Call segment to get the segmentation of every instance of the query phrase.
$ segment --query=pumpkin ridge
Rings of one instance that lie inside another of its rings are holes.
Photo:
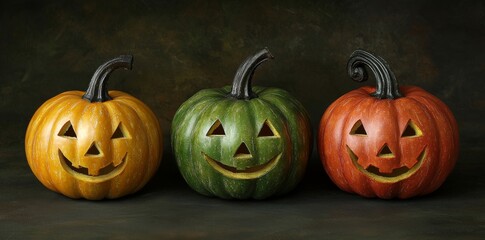
[[[355,97],[355,99],[349,98],[348,104],[353,103],[351,102],[357,101],[351,105],[355,106],[359,106],[363,105],[363,102],[370,102],[367,104],[371,107],[364,108],[367,110],[361,115],[365,115],[365,118],[368,118],[369,113],[368,109],[375,109],[378,103],[375,98],[371,97],[367,93],[364,97],[360,98]],[[340,143],[338,144],[339,148],[338,150],[339,156],[339,163],[341,169],[345,169],[344,163],[345,164],[344,160],[347,159],[347,156],[342,156],[347,153],[347,151],[341,151],[347,147],[343,140],[346,138],[339,137]],[[360,108],[355,107],[350,110],[348,114],[343,113],[341,114],[345,114],[344,120],[342,125],[345,126],[348,126],[350,121],[350,116],[354,116],[352,115],[355,114],[355,111],[360,111]],[[356,177],[360,179],[358,180],[366,182],[361,186],[366,188],[366,192],[367,190],[372,188],[370,179],[364,177],[358,174]],[[360,190],[353,187],[355,182],[354,178],[349,181],[344,172],[344,178],[346,181],[348,187],[354,192],[359,192]],[[343,127],[340,136],[347,136],[348,132],[346,131],[345,127]],[[366,154],[369,150],[368,149],[369,146],[367,145],[365,150]]]
[[[448,116],[444,113],[443,115],[442,106],[438,105],[434,102],[429,100],[428,98],[423,95],[416,95],[409,99],[414,101],[418,104],[424,109],[426,113],[430,115],[429,118],[433,123],[434,133],[437,134],[439,141],[435,141],[437,146],[436,149],[441,149],[442,146],[441,137],[442,139],[441,132],[436,129],[435,126],[439,126],[434,115],[429,114],[433,112],[435,113],[439,113],[444,116]],[[446,169],[445,165],[447,161],[441,161],[441,164],[433,169],[433,174],[429,174],[428,179],[431,179],[430,184],[425,188],[424,192],[428,192],[439,186],[434,186],[437,184],[436,175],[438,175],[440,169]],[[453,128],[450,123],[448,117],[443,118],[448,124],[449,130],[453,131]],[[437,159],[442,159],[442,155],[441,151],[437,151]],[[431,102],[434,104],[423,104],[421,101]],[[421,99],[420,102],[417,98]],[[430,109],[431,106],[434,109]]]
[[[195,150],[192,144],[187,141],[180,141],[184,139],[177,139],[178,135],[188,136],[192,139],[196,133],[193,131],[188,134],[182,134],[181,131],[189,131],[192,129],[199,129],[199,120],[206,111],[211,108],[213,104],[217,102],[220,99],[217,97],[213,98],[203,96],[203,98],[193,102],[193,106],[184,103],[179,109],[176,114],[177,121],[173,121],[172,124],[174,131],[172,131],[172,139],[175,156],[184,156],[184,157],[176,159],[179,168],[187,166],[191,169],[200,169],[195,161],[192,161],[192,156],[196,156],[198,155],[193,155]],[[212,189],[198,183],[196,174],[192,172],[182,175],[186,182],[188,182],[204,193],[213,195],[215,194]],[[188,160],[183,154],[177,154],[177,153],[181,147],[191,154]],[[190,114],[200,105],[206,105],[195,114]],[[186,125],[194,122],[190,128]],[[182,119],[178,120],[179,115]],[[186,101],[192,101],[190,99]]]
[[[374,184],[374,179],[368,178],[363,178],[365,179],[365,183],[366,189],[364,192],[372,192],[373,196],[381,196],[380,188],[377,185],[379,184]],[[369,109],[374,110],[379,108],[379,103],[380,105],[381,101],[386,101],[386,99],[379,99],[372,97],[372,104],[368,107],[366,109],[366,113],[367,113],[365,117],[367,119],[372,117],[370,112]],[[369,145],[367,145],[366,152],[367,155],[369,155]],[[388,103],[388,107],[394,104]],[[370,151],[372,155],[374,155],[374,151]],[[359,105],[360,107],[360,102]],[[395,120],[394,123],[396,122]]]
[[[399,162],[402,167],[403,163],[402,165],[403,158],[401,150],[401,140],[400,142],[401,133],[399,128],[395,128],[396,135],[394,136],[398,136],[397,145],[398,148],[394,150],[395,152],[399,151],[399,154],[395,157],[399,157],[400,161]],[[392,111],[391,115],[394,119],[395,126],[399,126],[399,123],[398,110],[395,104],[395,99],[390,101],[390,103]],[[395,184],[396,186],[391,188],[391,194],[389,195],[394,195],[398,192],[402,192],[401,191],[403,185],[403,181],[399,181]],[[413,167],[408,168],[408,171],[414,170],[411,175],[410,176],[409,174],[407,178],[411,177],[421,166],[423,162],[421,158],[421,161],[417,162]],[[401,95],[403,95],[399,98],[402,99],[406,100],[407,95],[405,95],[401,90]],[[398,85],[398,92],[400,88]]]
[[[427,159],[423,159],[423,161],[426,161],[429,167],[427,173],[422,182],[432,183],[427,185],[423,184],[418,188],[413,191],[418,192],[428,192],[430,188],[435,188],[433,183],[436,178],[437,173],[442,167],[442,165],[437,166],[435,165],[429,164],[430,160],[430,154],[425,154]],[[433,123],[429,125],[431,129],[429,132],[432,132],[438,135],[437,139],[441,139],[440,132],[436,129],[437,123],[435,117],[430,113],[436,111],[430,111],[430,108],[414,97],[417,95],[412,96],[406,97],[406,101],[407,100],[414,103],[421,108],[423,112],[424,112],[428,119],[428,120]],[[435,149],[441,149],[441,144],[440,140],[435,142],[436,145],[433,149],[429,146],[424,146],[428,153],[432,151],[437,152],[437,159],[441,159],[441,151],[436,151]]]
[[[273,103],[261,97],[258,97],[257,100],[255,98],[251,104],[249,104],[251,111],[250,116],[252,116],[256,113],[260,112],[260,109],[264,109],[267,111],[271,111],[272,115],[281,120],[286,122],[289,120],[288,119],[284,113],[280,108],[281,107],[277,106]],[[257,136],[260,128],[259,126],[264,124],[264,122],[261,124],[257,122],[255,118],[250,118],[251,124],[253,126],[255,126],[255,130],[254,135]],[[259,154],[255,156],[260,159],[259,162],[261,161],[261,156]],[[292,150],[293,146],[292,145],[290,152],[294,151]],[[275,112],[276,109],[279,112]]]
[[[202,91],[200,91],[190,98],[179,107],[175,114],[172,122],[185,122],[186,117],[188,117],[189,110],[190,111],[192,111],[197,108],[198,105],[203,105],[208,100],[212,101],[215,99],[220,100],[219,95],[205,95],[200,92]],[[210,90],[208,91],[211,94],[217,94]],[[172,126],[176,127],[176,125],[172,123]],[[178,119],[179,117],[183,119]],[[205,111],[205,107],[203,110]]]
[[[72,98],[74,99],[69,99],[67,100],[73,101],[72,105],[68,104],[59,104],[54,106],[54,107],[61,106],[57,109],[53,109],[49,111],[49,115],[55,116],[52,120],[47,122],[52,123],[52,124],[48,126],[48,128],[43,127],[38,129],[52,129],[49,131],[58,131],[54,127],[61,117],[64,117],[64,115],[59,113],[63,113],[65,109],[73,109],[83,104],[83,102],[80,98],[78,99]],[[58,164],[60,159],[56,158],[56,160],[54,161],[47,161],[45,162],[46,166],[46,169],[55,169],[55,165],[54,167],[50,166],[53,164],[57,165]],[[53,183],[57,182],[58,181],[53,181],[51,173],[46,175],[49,177],[50,181],[49,181],[56,190],[54,191],[61,191],[58,185]],[[47,143],[48,148],[52,148],[50,147],[56,142],[54,138],[50,138],[48,144]],[[71,179],[67,180],[72,188],[73,184],[73,183]],[[74,196],[78,196],[80,194],[78,193],[73,193]],[[64,98],[59,98],[58,102],[62,101],[63,99]],[[55,113],[54,110],[58,110]]]
[[[324,113],[320,121],[320,126],[319,133],[317,137],[322,139],[318,141],[323,141],[324,135],[324,131],[326,128],[327,124],[329,120],[333,114],[334,111],[339,108],[340,102],[347,100],[343,97],[346,95],[339,97],[335,102],[331,103],[327,109]],[[323,154],[323,149],[324,147],[320,147],[320,145],[317,145],[317,147]]]
[[[61,102],[69,100],[74,96],[72,95],[65,95],[62,93],[52,98],[51,98],[42,104],[35,113],[33,117],[33,118],[43,120],[41,121],[45,122],[45,115],[50,113],[51,108],[58,106],[60,101]],[[32,124],[42,125],[42,123],[36,122],[32,122]],[[75,91],[70,91],[73,92]],[[29,125],[31,124],[30,122]]]
[[[149,123],[157,122],[158,123],[158,119],[145,103],[130,95],[125,95],[125,99],[122,101],[116,101],[116,99],[104,104],[110,105],[112,104],[120,109],[126,112],[126,109],[130,109],[132,112],[132,114],[125,114],[124,117],[127,118],[131,118],[128,122],[132,122],[134,117],[138,123],[134,125],[142,126],[142,130],[145,132],[153,131],[153,128],[158,132],[160,137],[162,134],[159,124],[153,124],[151,127]],[[148,142],[158,141],[160,145],[159,151],[153,151],[149,145],[144,145],[146,151],[143,152],[147,154],[146,159],[157,159],[157,161],[146,161],[144,175],[143,179],[138,186],[132,186],[134,187],[132,192],[138,191],[141,188],[148,182],[153,174],[158,170],[160,163],[158,160],[163,153],[162,147],[163,143],[161,138],[155,139],[149,139],[151,135],[146,135],[144,140]],[[126,108],[125,110],[120,106],[125,106]]]
[[[286,144],[290,145],[290,146],[288,151],[292,160],[290,167],[291,170],[282,186],[282,192],[288,192],[296,186],[302,178],[306,170],[308,159],[311,154],[313,141],[311,131],[311,123],[307,113],[302,104],[288,94],[290,93],[283,90],[281,95],[273,95],[272,101],[266,100],[275,106],[275,107],[285,118],[286,126],[290,141]],[[310,146],[306,151],[305,149],[305,143]],[[298,130],[298,134],[294,132]],[[273,102],[278,101],[278,104]],[[303,123],[300,125],[300,121]]]
[[[25,146],[29,146],[31,147],[33,146],[33,142],[37,142],[35,140],[37,136],[37,131],[41,128],[37,127],[45,122],[45,115],[49,112],[50,108],[55,106],[58,104],[57,102],[59,98],[53,97],[42,104],[37,110],[34,114],[33,120],[34,119],[37,121],[33,121],[29,122],[26,133],[26,137]],[[32,135],[34,137],[28,137]]]
[[[387,195],[392,195],[400,190],[402,183],[401,179],[395,182],[388,179],[383,181],[374,181],[380,178],[379,175],[374,174],[377,177],[366,178],[368,185],[373,193],[377,196],[381,198],[388,198]],[[396,99],[383,99],[379,100],[374,100],[374,105],[367,109],[386,109],[389,111],[389,115],[390,119],[386,119],[385,121],[391,122],[393,126],[399,126],[399,120],[398,111],[395,104]],[[394,130],[394,134],[389,134],[392,136],[396,136],[397,140],[395,139],[391,139],[390,142],[385,142],[386,146],[388,146],[393,142],[397,143],[395,147],[393,147],[393,153],[395,157],[393,161],[399,160],[399,166],[402,166],[403,159],[401,155],[401,143],[399,140],[401,135],[398,127],[391,130]],[[381,186],[381,182],[394,183],[384,190]],[[405,101],[405,97],[400,97],[398,101]],[[371,165],[379,169],[379,166]],[[371,154],[377,154],[372,151]],[[371,116],[367,116],[367,118],[371,118]],[[380,103],[383,105],[379,107]],[[363,170],[370,172],[366,169]]]
[[[260,94],[259,98],[263,97],[268,98],[280,96],[280,97],[284,97],[290,99],[290,98],[293,99],[293,98],[289,93],[288,91],[282,89],[269,87],[264,87],[256,86],[252,88],[254,89],[258,89],[255,91],[259,96]]]
[[[226,134],[228,134],[227,127],[225,124],[224,119],[227,117],[228,113],[233,112],[232,110],[234,106],[237,101],[230,99],[224,97],[224,98],[216,100],[210,100],[210,104],[206,102],[207,106],[204,110],[200,111],[199,115],[199,119],[206,119],[213,115],[213,112],[217,112],[224,111],[223,115],[217,118],[222,124],[226,129]],[[235,164],[231,160],[225,159],[224,154],[222,151],[222,145],[221,149],[217,155],[218,156],[210,156],[218,159],[216,160],[224,164]],[[200,127],[200,121],[196,126],[196,130],[192,133],[192,137],[197,135],[201,136],[205,136],[205,129]],[[197,149],[194,149],[194,153],[197,152]]]
[[[422,92],[426,92],[425,90],[419,87],[415,86],[401,86],[401,91],[405,96],[410,97],[416,94],[418,94],[418,95]]]
[[[224,198],[229,198],[234,197],[234,194],[229,190],[235,187],[231,185],[240,185],[231,179],[227,180],[219,176],[220,173],[215,170],[211,168],[206,168],[202,166],[200,170],[203,171],[201,175],[205,177],[211,183],[207,187],[205,184],[201,184],[205,189],[211,193],[211,195],[220,196],[224,196]],[[204,119],[208,116],[212,116],[214,112],[218,113],[222,110],[224,113],[218,118],[223,124],[226,128],[226,134],[228,134],[227,127],[227,123],[225,126],[224,124],[224,120],[230,112],[234,112],[232,110],[239,101],[225,96],[223,97],[218,96],[214,98],[207,101],[211,103],[207,103],[207,108],[199,112],[199,119]],[[220,150],[217,156],[217,161],[223,163],[225,162],[233,164],[232,162],[224,157],[224,144],[221,144]],[[198,124],[196,128],[196,131],[193,132],[192,136],[204,136],[204,130]],[[192,156],[198,156],[193,153],[197,152],[197,148],[193,148]],[[224,185],[226,187],[222,188],[216,187],[220,185]],[[199,161],[197,165],[201,166]]]
[[[340,137],[339,142],[334,145],[338,146],[337,153],[338,151],[338,163],[341,169],[344,169],[344,158],[342,150],[344,144],[343,139],[344,138]],[[342,120],[340,116],[338,116],[339,122],[343,122],[342,126],[347,126],[350,117],[350,113],[346,115],[345,114]],[[345,173],[343,173],[343,178],[341,178],[345,181],[345,185],[350,189],[350,191],[356,192],[356,191],[352,186],[352,184],[349,184],[349,181],[345,175]],[[341,131],[339,135],[342,136],[346,136],[343,134],[346,134],[345,127],[342,127],[340,131]],[[361,99],[358,104],[355,104],[356,107],[364,99]],[[332,115],[331,116],[329,120],[337,116]],[[353,112],[353,109],[352,111],[349,112]],[[327,174],[330,175],[332,174]]]
[[[126,126],[129,123],[134,124],[132,125],[142,126],[142,132],[148,132],[149,130],[147,129],[145,123],[147,122],[142,120],[140,114],[145,114],[141,111],[137,111],[132,105],[124,101],[129,99],[118,99],[114,98],[110,101],[104,102],[103,107],[108,112],[109,120],[111,128],[113,128],[112,121],[113,123],[113,116],[120,115],[118,124],[124,123]],[[143,145],[144,149],[140,152],[147,153],[149,155],[141,158],[145,159],[152,159],[151,148],[147,145]],[[145,162],[145,168],[143,172],[144,178],[150,175],[149,172],[150,164],[147,162]],[[113,150],[112,143],[111,144],[111,157],[112,159],[118,155],[113,153],[117,151]],[[133,192],[133,189],[137,189],[139,185],[134,185],[129,192]],[[110,191],[108,194],[110,196],[115,189],[109,187]],[[127,122],[121,121],[121,118],[125,118],[129,120]],[[114,185],[114,181],[110,181],[110,185]],[[144,185],[145,180],[139,182]],[[141,141],[148,141],[146,138]],[[146,137],[144,134],[140,136]],[[125,163],[126,161],[129,159],[125,159]],[[110,129],[111,133],[113,131]],[[128,154],[126,152],[124,155]]]

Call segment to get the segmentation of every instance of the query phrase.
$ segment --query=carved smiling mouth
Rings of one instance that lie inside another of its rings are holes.
[[[97,175],[90,175],[88,168],[81,166],[75,167],[69,159],[63,154],[61,150],[58,150],[60,162],[65,171],[66,171],[77,178],[92,182],[100,182],[108,180],[120,174],[124,170],[126,163],[127,153],[125,154],[120,163],[115,166],[113,162],[106,166],[100,169]]]
[[[358,157],[347,145],[346,147],[349,155],[355,167],[360,171],[366,175],[380,182],[390,183],[394,183],[400,181],[409,177],[415,173],[421,166],[424,159],[426,155],[426,148],[424,148],[417,158],[417,163],[410,168],[403,166],[395,169],[390,173],[384,173],[380,172],[379,168],[370,164],[366,169],[358,163]]]
[[[227,177],[235,179],[254,179],[259,178],[271,171],[277,164],[282,155],[281,153],[277,155],[267,162],[263,164],[246,168],[242,170],[240,170],[235,167],[225,165],[211,158],[207,154],[203,153],[205,160],[217,171]]]

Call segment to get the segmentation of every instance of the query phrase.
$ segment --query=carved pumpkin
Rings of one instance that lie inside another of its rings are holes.
[[[100,199],[105,198],[116,198],[135,192],[144,186],[154,174],[158,168],[162,151],[161,138],[161,131],[156,117],[148,107],[136,98],[120,91],[107,91],[106,85],[108,78],[112,71],[118,68],[132,68],[132,56],[120,56],[100,66],[94,75],[87,91],[70,91],[62,93],[45,102],[36,112],[32,118],[26,133],[25,149],[28,162],[33,172],[40,182],[48,188],[72,198]]]
[[[235,76],[232,88],[228,86],[220,89],[207,89],[199,92],[183,103],[176,113],[172,125],[172,144],[179,169],[189,186],[199,193],[210,196],[244,199],[248,198],[261,199],[277,194],[281,194],[292,190],[303,176],[311,148],[311,130],[308,116],[302,105],[285,91],[275,88],[251,87],[251,81],[254,71],[258,65],[272,57],[268,50],[264,49],[242,63]]]
[[[318,137],[319,153],[325,169],[333,182],[342,190],[368,197],[391,198],[407,198],[430,193],[437,189],[445,180],[454,167],[458,154],[458,130],[456,121],[450,109],[436,97],[420,88],[413,86],[399,87],[394,75],[385,61],[381,58],[361,50],[357,50],[352,55],[348,64],[349,75],[356,81],[363,81],[367,80],[366,64],[376,76],[377,87],[363,87],[345,94],[330,105],[322,117]]]

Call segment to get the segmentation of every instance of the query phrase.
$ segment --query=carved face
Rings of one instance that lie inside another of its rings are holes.
[[[309,120],[302,106],[285,91],[280,89],[253,87],[258,97],[250,100],[242,100],[226,97],[231,86],[220,89],[211,89],[203,90],[192,97],[179,108],[172,122],[172,145],[179,169],[186,182],[196,191],[205,195],[226,198],[249,199],[247,198],[263,199],[273,195],[287,192],[294,188],[303,175],[310,152],[311,140],[311,134]]]
[[[95,72],[86,92],[80,91],[70,91],[64,92],[48,100],[39,107],[32,118],[26,131],[25,144],[26,157],[31,170],[42,184],[51,190],[72,198],[83,198],[95,200],[106,198],[116,198],[133,193],[142,188],[155,173],[159,165],[162,148],[161,130],[156,116],[143,102],[128,94],[118,91],[107,91],[107,82],[110,75],[114,70],[122,68],[131,69],[133,62],[133,55],[121,55],[102,64]]]
[[[356,168],[367,176],[379,182],[387,182],[391,183],[400,181],[409,177],[415,173],[421,166],[426,156],[426,146],[419,143],[419,139],[424,135],[421,129],[411,120],[407,121],[404,128],[400,128],[399,140],[390,142],[386,137],[382,137],[383,129],[373,128],[367,130],[362,120],[357,120],[349,133],[349,141],[346,147],[347,152],[352,162]]]
[[[66,192],[70,189],[69,184],[81,184],[86,186],[84,192],[93,191],[93,196],[99,194],[99,196],[108,192],[108,186],[112,189],[123,189],[123,191],[131,191],[138,186],[137,184],[146,178],[145,171],[150,166],[150,173],[154,172],[154,164],[158,164],[159,134],[157,122],[152,120],[152,114],[144,114],[141,106],[135,113],[134,106],[130,108],[127,104],[132,104],[125,93],[121,98],[101,103],[93,103],[68,95],[72,103],[66,103],[71,109],[59,112],[50,118],[51,124],[42,130],[48,134],[46,152],[49,157],[44,160],[49,164],[45,166],[50,171],[49,175],[56,177],[56,183],[70,182],[65,186]],[[153,130],[146,127],[143,119],[147,119]],[[87,192],[83,197],[92,198],[99,198],[88,196]],[[119,96],[117,92],[113,92],[113,97]],[[62,97],[60,101],[68,101]],[[127,103],[120,102],[125,99]],[[152,152],[158,153],[152,156]]]
[[[121,121],[117,124],[110,137],[98,134],[98,129],[87,130],[83,129],[77,133],[70,120],[63,125],[58,134],[58,141],[64,142],[59,147],[59,160],[64,170],[71,174],[74,178],[90,181],[106,181],[120,174],[125,168],[127,161],[127,150],[123,151],[110,151],[111,149],[121,145],[126,146],[130,145],[131,137]],[[109,129],[111,126],[103,126]],[[94,125],[92,128],[96,128]],[[71,150],[76,149],[76,151]]]
[[[264,142],[275,142],[274,146],[278,146],[280,141],[280,135],[269,120],[265,120],[261,125],[260,129],[257,134],[252,139],[248,139],[238,142],[236,141],[234,145],[228,147],[226,151],[220,150],[226,154],[220,154],[214,153],[213,149],[209,149],[205,152],[202,152],[204,158],[216,171],[229,178],[236,179],[256,179],[261,177],[274,169],[280,160],[282,155],[281,151],[274,153],[268,153],[271,152],[257,149],[258,143],[265,144]],[[232,138],[226,135],[226,131],[222,123],[217,119],[206,133],[207,141],[221,141],[219,142],[229,141],[224,138]],[[236,135],[236,132],[231,131],[227,133]],[[249,143],[252,150],[247,147]]]

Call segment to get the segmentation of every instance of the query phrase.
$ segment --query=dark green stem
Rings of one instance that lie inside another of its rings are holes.
[[[118,57],[108,61],[99,67],[94,74],[91,80],[88,88],[86,92],[83,96],[83,98],[91,102],[102,102],[107,101],[113,99],[108,95],[107,85],[107,81],[111,73],[115,70],[121,68],[128,70],[132,70],[133,60],[133,55],[122,55]]]
[[[400,92],[398,83],[394,74],[385,60],[378,56],[372,54],[363,50],[356,50],[351,55],[347,65],[348,73],[351,78],[355,81],[362,82],[368,80],[368,75],[365,66],[369,67],[375,76],[376,82],[376,91],[370,95],[380,99],[386,98],[389,99],[395,99],[403,96]]]
[[[239,99],[243,99],[248,100],[257,97],[257,94],[252,91],[251,84],[253,75],[255,70],[258,66],[264,62],[269,59],[273,59],[274,58],[271,54],[267,48],[265,48],[254,55],[247,58],[239,67],[234,78],[233,83],[232,89],[230,95],[232,97]]]

